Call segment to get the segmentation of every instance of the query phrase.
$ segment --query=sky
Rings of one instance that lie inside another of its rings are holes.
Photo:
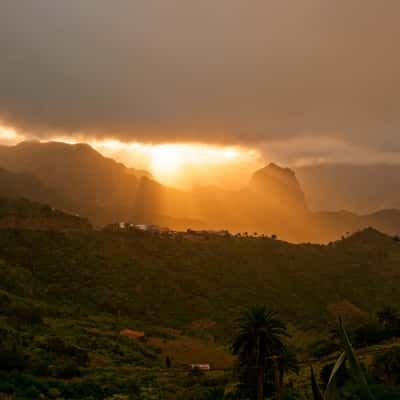
[[[99,144],[111,141],[130,145],[117,151],[125,162],[147,165],[128,154],[133,144],[158,148],[174,145],[221,150],[220,160],[228,151],[238,151],[241,159],[252,153],[254,165],[270,160],[290,165],[324,162],[400,162],[400,54],[398,50],[400,34],[400,2],[396,0],[254,0],[250,1],[236,0],[84,0],[55,1],[51,0],[1,0],[0,7],[0,123],[4,131],[13,131],[19,138],[49,140],[57,138],[73,141],[82,140]],[[170,147],[164,151],[172,157],[179,157],[186,152],[173,152]],[[190,158],[201,159],[203,153],[194,152]],[[7,142],[10,138],[0,132],[0,141]]]

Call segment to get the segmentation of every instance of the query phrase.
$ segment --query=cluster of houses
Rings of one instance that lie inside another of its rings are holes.
[[[158,234],[166,234],[172,236],[182,235],[183,238],[190,240],[200,240],[208,238],[210,236],[218,236],[223,237],[230,236],[229,231],[225,230],[195,230],[189,229],[185,231],[174,231],[167,227],[162,227],[158,225],[152,224],[135,224],[124,222],[119,222],[119,223],[108,225],[106,228],[107,230],[118,231],[124,230],[131,231],[133,230],[147,232]]]
[[[120,222],[119,225],[120,229],[128,229],[128,228],[142,231],[155,232],[161,233],[164,232],[170,232],[171,230],[167,227],[160,227],[159,225],[149,224],[131,224],[124,222]]]
[[[111,224],[105,227],[106,230],[117,231],[126,230],[130,230],[143,231],[157,233],[166,233],[173,232],[167,227],[160,227],[159,225],[149,224],[135,224],[124,222],[118,222],[120,223]]]

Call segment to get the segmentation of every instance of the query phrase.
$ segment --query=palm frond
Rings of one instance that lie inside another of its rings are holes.
[[[365,376],[357,358],[355,354],[351,343],[347,333],[344,327],[341,318],[339,321],[339,328],[341,340],[343,345],[345,349],[346,355],[355,380],[359,385],[363,393],[364,398],[367,400],[374,400],[374,398],[367,383]]]
[[[313,368],[314,367],[310,366],[311,378],[311,383],[313,396],[313,400],[325,400],[323,395],[317,382],[316,381]]]
[[[334,368],[332,370],[327,386],[325,390],[325,400],[337,400],[338,396],[337,379],[338,374],[341,368],[345,365],[346,357],[346,352],[343,352],[339,357],[335,364]]]

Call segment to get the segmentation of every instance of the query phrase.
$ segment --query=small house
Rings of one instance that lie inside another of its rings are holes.
[[[206,371],[210,371],[211,369],[210,364],[206,363],[201,363],[203,364],[190,364],[190,366],[191,370]]]

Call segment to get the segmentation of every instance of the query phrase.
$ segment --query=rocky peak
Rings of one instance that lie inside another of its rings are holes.
[[[307,209],[305,198],[302,190],[294,172],[289,168],[283,168],[271,162],[270,164],[254,173],[249,184],[249,188],[255,192],[262,194],[269,197],[273,198],[284,206],[297,207],[295,208]]]

